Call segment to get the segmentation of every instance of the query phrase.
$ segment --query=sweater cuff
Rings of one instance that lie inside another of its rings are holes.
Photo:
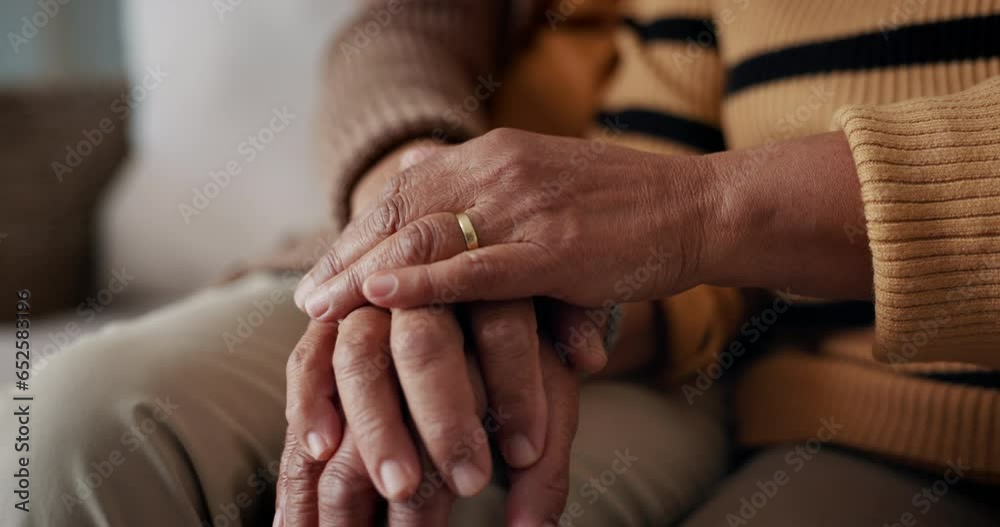
[[[454,122],[452,107],[455,103],[438,94],[428,93],[398,92],[394,90],[390,93],[372,94],[368,108],[358,108],[330,127],[329,141],[326,146],[326,165],[334,171],[332,190],[334,228],[338,232],[349,222],[351,192],[364,173],[395,148],[412,140],[432,139],[440,143],[458,143],[485,133],[488,127],[485,117],[479,112],[465,114],[459,125]]]
[[[875,358],[891,363],[953,361],[1000,367],[1000,265],[1000,78],[994,78],[964,91],[947,96],[923,98],[884,106],[850,106],[838,112],[837,122],[847,135],[861,183],[867,229],[873,261],[876,310]]]

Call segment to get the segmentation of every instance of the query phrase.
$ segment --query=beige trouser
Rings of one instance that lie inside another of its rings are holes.
[[[9,481],[15,471],[13,450],[1,457],[4,482],[0,524],[7,526],[228,526],[271,525],[274,489],[284,432],[285,360],[307,324],[290,299],[291,284],[267,275],[254,275],[223,287],[212,289],[128,323],[112,325],[80,341],[43,366],[33,381],[30,513],[16,511]],[[574,445],[568,511],[562,525],[659,525],[674,521],[698,502],[725,471],[727,443],[718,403],[704,396],[704,407],[692,407],[680,396],[663,396],[635,386],[605,383],[588,385],[583,391],[579,432]],[[452,514],[453,525],[501,525],[503,490],[496,484],[476,498],[459,501]],[[11,418],[0,424],[5,443],[15,435]]]

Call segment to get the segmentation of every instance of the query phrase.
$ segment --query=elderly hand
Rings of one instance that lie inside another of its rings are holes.
[[[454,496],[449,469],[463,459],[477,459],[489,452],[484,431],[479,425],[448,442],[444,466],[435,463],[433,450],[410,444],[411,430],[404,423],[394,385],[393,369],[388,357],[379,360],[389,342],[389,328],[428,344],[462,340],[450,312],[433,313],[426,309],[396,311],[392,314],[367,306],[356,311],[338,327],[313,321],[289,361],[288,433],[282,464],[276,525],[371,525],[379,494],[393,498],[389,503],[389,525],[443,525]],[[565,503],[569,452],[576,425],[577,403],[577,382],[573,372],[559,361],[550,345],[543,340],[540,358],[545,401],[544,442],[540,459],[526,468],[510,468],[511,485],[506,513],[511,521],[538,524],[560,513]],[[308,453],[301,438],[302,429],[316,428],[316,420],[340,422],[334,394],[339,393],[347,419],[343,442],[333,446],[319,459]],[[415,483],[402,494],[388,493],[386,481],[372,467],[372,451],[376,457],[387,453],[398,459],[412,455],[417,461]],[[423,383],[436,384],[427,395],[469,386],[475,420],[487,411],[484,384],[474,363],[470,363],[465,372],[444,380],[431,371]],[[518,413],[494,404],[486,422],[486,429],[500,435],[515,422]],[[329,366],[335,340],[338,353],[344,353],[348,365],[336,373],[336,388]],[[420,459],[424,459],[426,478],[419,494],[412,494],[420,482]],[[442,350],[443,362],[453,362],[451,350]],[[413,435],[425,437],[418,423]],[[504,306],[483,306],[493,308],[502,314]],[[435,488],[430,498],[422,489]],[[391,449],[375,443],[390,441]],[[363,392],[346,397],[353,389]],[[391,393],[376,393],[387,387]],[[451,404],[463,402],[459,396]]]
[[[359,446],[372,477],[384,497],[395,499],[407,494],[420,480],[414,446],[406,434],[399,433],[402,422],[399,400],[402,396],[418,429],[434,436],[424,438],[434,462],[441,466],[456,435],[472,433],[476,425],[469,412],[468,392],[461,382],[451,382],[461,378],[464,359],[458,324],[452,312],[442,313],[430,324],[407,313],[394,316],[386,328],[379,328],[372,309],[359,309],[345,316],[338,339],[333,328],[312,325],[289,362],[289,423],[304,448],[316,459],[325,459],[339,442],[340,422],[329,400],[334,374],[341,383],[340,396],[356,434],[363,438]],[[485,383],[492,404],[512,411],[511,422],[497,435],[503,456],[510,466],[524,468],[538,460],[546,440],[546,399],[542,385],[535,308],[531,300],[466,305],[459,308],[471,331],[469,335],[483,367]],[[582,309],[550,301],[544,312],[547,328],[558,342],[571,344],[558,347],[559,355],[584,372],[598,371],[606,362],[601,335]],[[372,189],[400,169],[405,170],[442,146],[420,142],[382,160],[359,184],[354,193],[355,205],[374,199]],[[459,478],[445,470],[450,486],[460,494],[473,494],[489,474],[488,458],[481,456],[460,469]],[[334,269],[330,258],[323,258],[304,278],[295,295],[300,307],[310,285],[327,279]],[[391,324],[394,346],[368,344],[371,332],[387,331]],[[345,384],[345,377],[367,377],[364,382]],[[320,343],[313,335],[325,335],[330,342]],[[397,389],[392,373],[398,374],[401,389]],[[441,305],[430,311],[442,311]]]
[[[457,146],[444,148],[390,180],[385,191],[366,213],[351,223],[327,255],[330,271],[315,278],[301,302],[314,320],[333,320],[363,303],[395,308],[442,303],[547,296],[575,305],[595,307],[667,296],[699,284],[790,290],[802,295],[830,298],[871,298],[872,259],[867,240],[845,235],[845,226],[857,224],[862,192],[845,133],[831,132],[703,156],[663,156],[611,145],[602,139],[569,139],[501,129]],[[480,249],[469,251],[455,214],[466,212],[478,234]]]
[[[335,320],[368,301],[385,307],[407,307],[477,300],[503,300],[539,296],[552,297],[575,305],[596,307],[663,296],[701,283],[707,269],[702,252],[704,232],[711,228],[710,213],[717,195],[709,178],[703,176],[701,157],[664,157],[615,146],[604,141],[560,138],[502,129],[457,146],[442,148],[392,179],[387,190],[366,214],[352,222],[328,254],[328,272],[311,276],[302,302],[312,319]],[[476,229],[481,248],[469,251],[455,214],[465,211]]]

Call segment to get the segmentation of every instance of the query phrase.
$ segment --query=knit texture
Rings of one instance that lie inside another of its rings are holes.
[[[1000,368],[1000,164],[1000,77],[954,95],[925,98],[883,106],[857,106],[845,108],[838,117],[849,139],[861,182],[869,240],[873,256],[875,296],[878,311],[875,356],[894,365],[914,361],[960,361]]]
[[[322,150],[333,183],[332,200],[336,227],[344,225],[349,217],[349,193],[361,173],[391,149],[410,139],[433,137],[439,141],[459,142],[485,132],[488,128],[485,104],[467,110],[463,105],[467,97],[474,97],[479,77],[497,73],[497,33],[505,26],[500,3],[459,2],[403,2],[397,1],[367,1],[354,21],[340,34],[331,47],[324,93],[323,138]]]

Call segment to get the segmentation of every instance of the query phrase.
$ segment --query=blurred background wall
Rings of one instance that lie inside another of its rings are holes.
[[[4,39],[0,54],[0,83],[5,85],[68,80],[100,80],[122,78],[124,74],[124,57],[121,24],[121,0],[73,0],[64,5],[52,0],[60,9],[32,39],[15,46],[10,39],[10,34],[22,35],[25,17],[30,21],[41,8],[35,0],[4,0],[0,5],[0,26]]]
[[[115,321],[132,318],[221,279],[227,272],[269,255],[282,241],[328,223],[329,209],[317,128],[329,125],[319,104],[332,37],[356,7],[353,0],[0,0],[0,270],[0,293],[31,289],[36,371],[77,338]],[[14,324],[0,324],[0,343],[13,341]],[[13,378],[13,364],[0,364],[0,382]]]

